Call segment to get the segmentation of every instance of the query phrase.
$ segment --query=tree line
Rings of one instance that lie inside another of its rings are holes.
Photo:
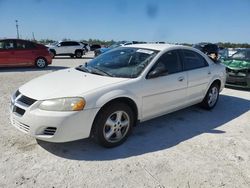
[[[98,44],[106,46],[109,46],[117,42],[113,40],[104,41],[106,40],[94,39],[90,39],[86,40],[82,39],[81,41],[80,39],[80,42],[84,42],[90,44],[90,45],[93,44]],[[36,40],[36,42],[38,42],[42,44],[47,44],[56,42],[55,40],[49,39],[42,39],[40,40]],[[65,38],[63,39],[61,40],[63,41],[69,41],[72,39]]]
[[[223,42],[217,42],[219,43],[215,43],[220,47],[227,48],[250,48],[250,44],[246,43],[239,43]],[[82,42],[84,42],[90,44],[99,44],[105,46],[109,46],[117,42],[121,42],[120,41],[108,40],[109,41],[97,39],[91,39],[85,40],[83,39],[79,41]],[[51,43],[56,42],[55,40],[47,39],[42,39],[37,41],[35,41],[43,44],[47,44]],[[186,43],[181,43],[184,45],[191,46],[194,44]],[[63,41],[67,41],[72,39],[65,38],[61,40]]]

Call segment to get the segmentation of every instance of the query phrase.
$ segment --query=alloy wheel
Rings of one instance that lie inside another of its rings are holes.
[[[208,103],[209,107],[210,107],[214,106],[217,101],[218,97],[218,88],[215,86],[211,88],[208,95]]]
[[[43,58],[39,58],[38,60],[37,58],[36,65],[38,68],[44,68],[46,66],[46,62]]]
[[[126,135],[129,129],[130,122],[129,115],[124,111],[117,111],[113,113],[107,118],[107,119],[103,129],[103,134],[105,139],[109,142],[115,143],[118,142],[123,139]]]

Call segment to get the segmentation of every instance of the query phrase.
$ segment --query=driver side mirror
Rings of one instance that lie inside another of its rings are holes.
[[[162,76],[164,76],[168,74],[168,71],[164,65],[160,65],[160,67],[158,64],[158,66],[154,68],[154,69],[150,71],[146,78],[148,79],[155,78]]]

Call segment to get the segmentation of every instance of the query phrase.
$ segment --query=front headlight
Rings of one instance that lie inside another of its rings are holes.
[[[72,98],[63,98],[47,100],[43,101],[39,106],[40,109],[50,111],[78,111],[83,110],[86,103],[84,99],[80,97],[76,97]]]

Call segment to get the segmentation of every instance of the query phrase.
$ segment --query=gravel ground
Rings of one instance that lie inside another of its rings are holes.
[[[57,58],[53,60],[53,64],[44,70],[38,70],[31,68],[0,69],[0,187],[57,187],[61,188],[66,187],[164,187],[243,187],[250,188],[250,92],[225,88],[220,96],[219,102],[213,111],[205,111],[195,106],[145,122],[134,128],[133,133],[127,141],[119,147],[111,149],[106,149],[99,146],[87,139],[66,143],[56,144],[38,141],[15,129],[10,123],[8,110],[10,102],[9,98],[11,93],[22,84],[38,76],[67,67],[74,67],[89,60],[90,54],[81,59]]]

